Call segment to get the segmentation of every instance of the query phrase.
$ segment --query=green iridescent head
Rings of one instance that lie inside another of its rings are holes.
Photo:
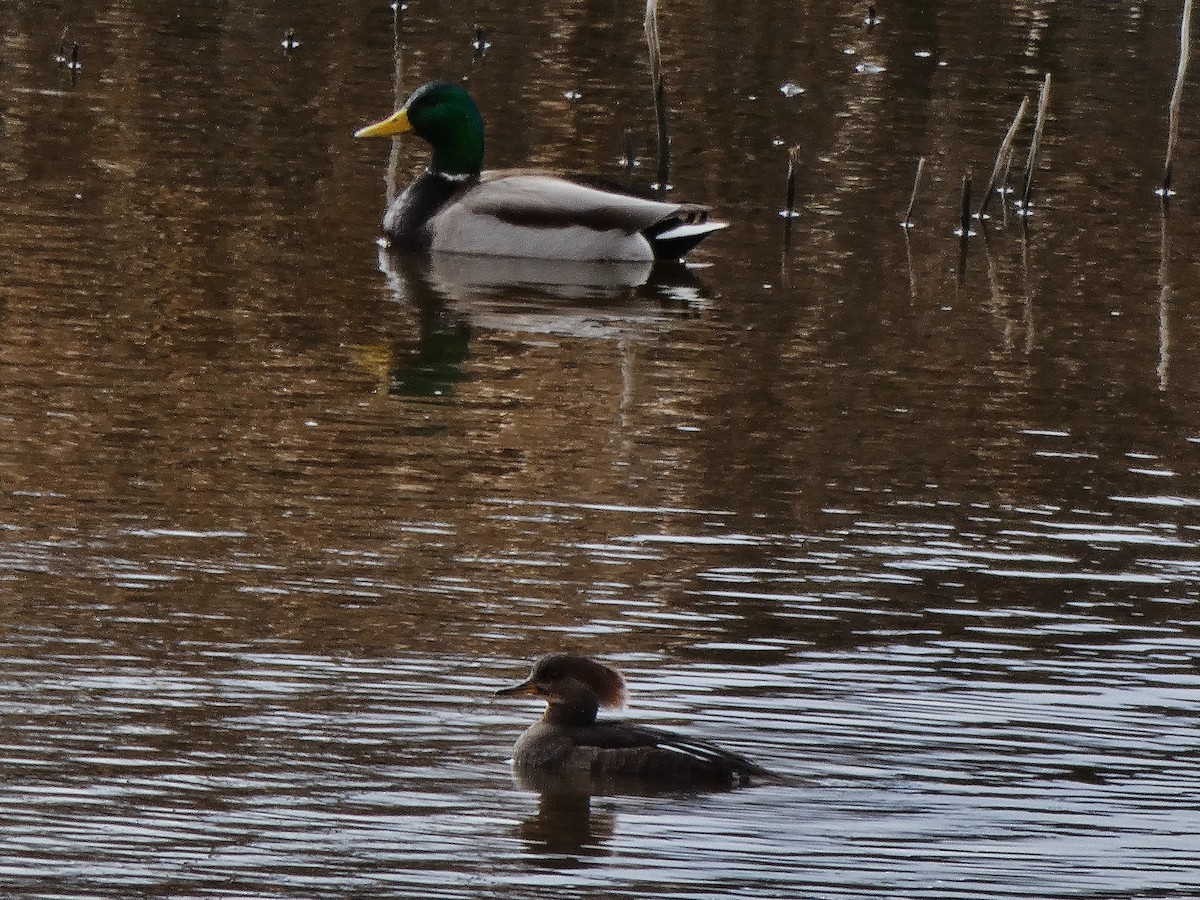
[[[358,131],[354,137],[386,137],[412,131],[431,145],[433,152],[430,168],[435,172],[455,176],[468,176],[478,174],[482,168],[484,148],[484,131],[483,120],[475,103],[463,88],[449,83],[437,82],[424,85],[415,90],[400,110],[388,118]]]

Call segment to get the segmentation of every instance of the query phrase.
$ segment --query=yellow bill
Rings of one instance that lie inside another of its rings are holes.
[[[381,121],[365,127],[357,131],[354,136],[356,138],[385,137],[401,134],[412,129],[408,119],[407,108],[403,108],[389,117]]]

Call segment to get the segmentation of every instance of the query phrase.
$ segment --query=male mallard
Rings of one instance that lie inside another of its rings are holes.
[[[383,230],[394,245],[456,253],[568,260],[644,261],[679,258],[710,233],[725,227],[725,223],[707,221],[707,208],[699,205],[664,202],[631,195],[617,187],[530,170],[483,170],[484,125],[476,104],[462,87],[446,83],[429,83],[417,89],[400,110],[387,119],[359,130],[354,137],[385,137],[412,131],[432,145],[432,159],[427,169],[391,205],[383,219]]]

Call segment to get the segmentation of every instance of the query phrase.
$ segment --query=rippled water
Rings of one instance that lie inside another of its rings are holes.
[[[411,1],[396,30],[387,4],[310,2],[216,10],[192,1],[150,8],[17,4],[0,11],[0,558],[0,888],[11,897],[972,897],[1193,898],[1199,878],[1200,492],[1194,190],[1195,130],[1184,115],[1170,216],[1156,201],[1180,10],[1144,3],[877,4],[882,22],[864,29],[865,4],[766,4],[752,11],[671,0],[661,12],[673,111],[676,196],[711,202],[730,224],[680,268],[592,268],[395,257],[376,248],[387,150],[350,138],[422,80],[466,77],[488,117],[491,162],[581,168],[621,180],[622,131],[632,128],[643,185],[653,177],[640,11],[605,3],[485,6]],[[715,794],[561,795],[515,784],[507,764],[513,741],[538,710],[491,696],[547,649],[598,653],[624,668],[633,690],[630,716],[723,743],[788,776],[788,783]],[[1016,106],[1048,70],[1055,86],[1029,227],[999,207],[962,259],[953,232],[963,169],[981,182]],[[780,219],[788,146],[800,144],[797,218]],[[898,228],[920,155],[928,159],[910,236]],[[421,149],[404,143],[395,156],[400,182],[422,165]],[[53,57],[75,41],[83,64],[75,79]],[[476,21],[492,46],[473,55]]]

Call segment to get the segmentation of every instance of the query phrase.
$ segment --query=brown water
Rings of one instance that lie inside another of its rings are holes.
[[[488,119],[491,163],[561,166],[620,177],[621,131],[633,128],[649,183],[653,132],[638,4],[409,2],[396,37],[387,3],[167,4],[11,4],[0,8],[0,580],[0,884],[6,897],[73,897],[1192,897],[1200,880],[1200,479],[1196,218],[1199,83],[1186,83],[1175,202],[1163,221],[1156,196],[1177,47],[1179,3],[878,4],[883,22],[867,31],[860,4],[666,2],[661,14],[675,133],[674,196],[711,202],[732,227],[706,243],[686,270],[624,273],[397,259],[376,250],[388,148],[350,138],[423,80],[467,77]],[[489,698],[540,653],[561,647],[605,655],[628,672],[635,716],[721,742],[795,778],[794,783],[713,795],[553,797],[513,784],[507,754],[535,709]],[[1029,228],[999,207],[960,265],[955,206],[964,168],[982,184],[1015,106],[1050,70],[1056,80]],[[787,146],[800,143],[799,213],[786,248],[781,210]],[[917,155],[929,158],[910,237],[899,228]],[[81,48],[78,78],[54,62],[64,26]],[[401,145],[401,181],[422,166],[422,147]],[[473,22],[485,24],[491,49],[472,57]],[[289,26],[301,44],[290,56],[279,45]]]

